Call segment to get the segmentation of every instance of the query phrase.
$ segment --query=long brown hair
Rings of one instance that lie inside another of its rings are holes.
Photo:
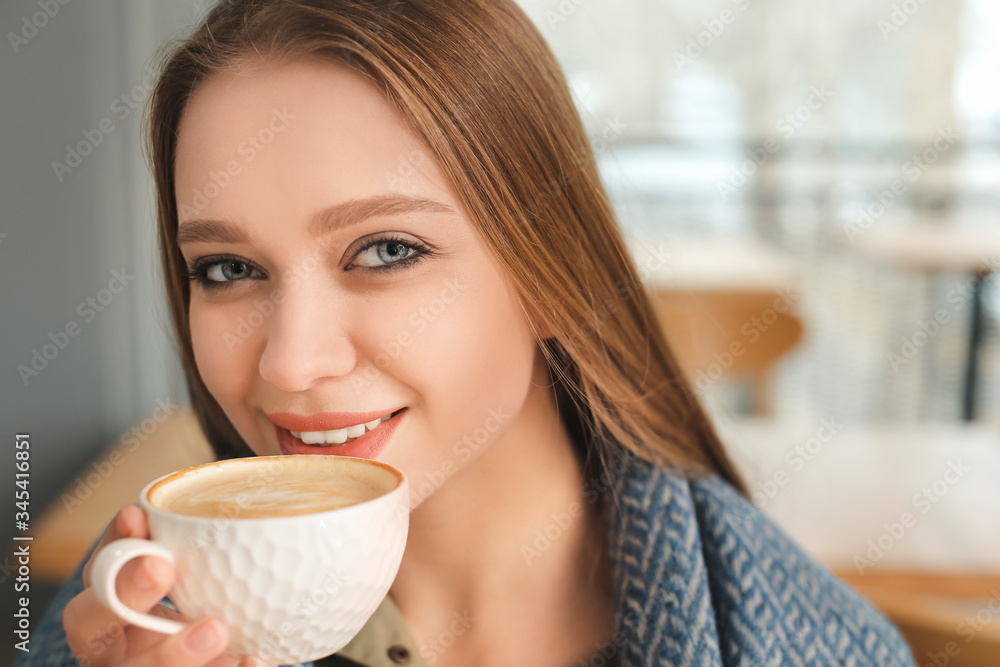
[[[188,318],[189,289],[176,239],[178,223],[174,170],[178,125],[187,100],[199,83],[217,72],[259,59],[320,58],[352,68],[376,85],[401,112],[449,177],[465,208],[515,285],[548,363],[560,410],[591,475],[607,471],[616,447],[626,448],[640,457],[692,477],[717,473],[745,493],[745,488],[697,398],[692,394],[671,352],[623,240],[597,170],[592,148],[556,60],[534,25],[511,0],[222,0],[189,38],[173,46],[165,57],[149,110],[147,139],[158,195],[159,241],[169,304],[192,402],[205,434],[219,456],[250,452],[203,382],[195,365]]]

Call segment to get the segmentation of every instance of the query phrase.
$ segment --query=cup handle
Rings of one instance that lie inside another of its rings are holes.
[[[165,634],[175,634],[186,627],[185,623],[139,612],[124,605],[116,595],[116,579],[120,569],[131,559],[145,555],[157,556],[175,565],[174,555],[161,544],[148,540],[133,538],[125,538],[113,542],[105,546],[95,557],[91,573],[92,585],[95,597],[127,623]]]

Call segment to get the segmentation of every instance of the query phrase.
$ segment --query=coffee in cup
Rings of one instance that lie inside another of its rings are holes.
[[[244,518],[262,518],[299,515],[339,509],[373,499],[386,492],[386,484],[395,485],[395,478],[387,477],[381,468],[346,465],[335,456],[284,456],[275,459],[265,478],[249,478],[241,466],[208,466],[175,473],[155,483],[149,491],[149,500],[154,506],[167,512],[189,516],[225,518],[237,516]]]

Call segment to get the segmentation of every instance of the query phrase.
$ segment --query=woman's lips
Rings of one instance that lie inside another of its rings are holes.
[[[342,412],[332,412],[309,415],[300,415],[293,413],[268,413],[267,417],[275,424],[290,431],[307,432],[335,430],[354,425],[366,423],[392,413],[399,412],[400,408],[375,411],[346,413]]]
[[[292,435],[289,429],[275,424],[278,442],[282,453],[288,455],[302,454],[311,455],[335,455],[374,459],[382,451],[408,409],[404,408],[395,412],[392,417],[383,422],[373,430],[367,431],[362,435],[352,439],[343,444],[319,445],[312,445],[306,444],[300,439]]]

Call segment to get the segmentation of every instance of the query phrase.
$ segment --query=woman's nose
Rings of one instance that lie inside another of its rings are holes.
[[[330,300],[303,290],[286,296],[277,304],[264,326],[266,339],[259,363],[259,371],[262,378],[283,391],[296,392],[308,389],[320,380],[347,376],[357,365],[357,353],[344,324],[344,319],[336,314],[344,309],[333,307]]]

